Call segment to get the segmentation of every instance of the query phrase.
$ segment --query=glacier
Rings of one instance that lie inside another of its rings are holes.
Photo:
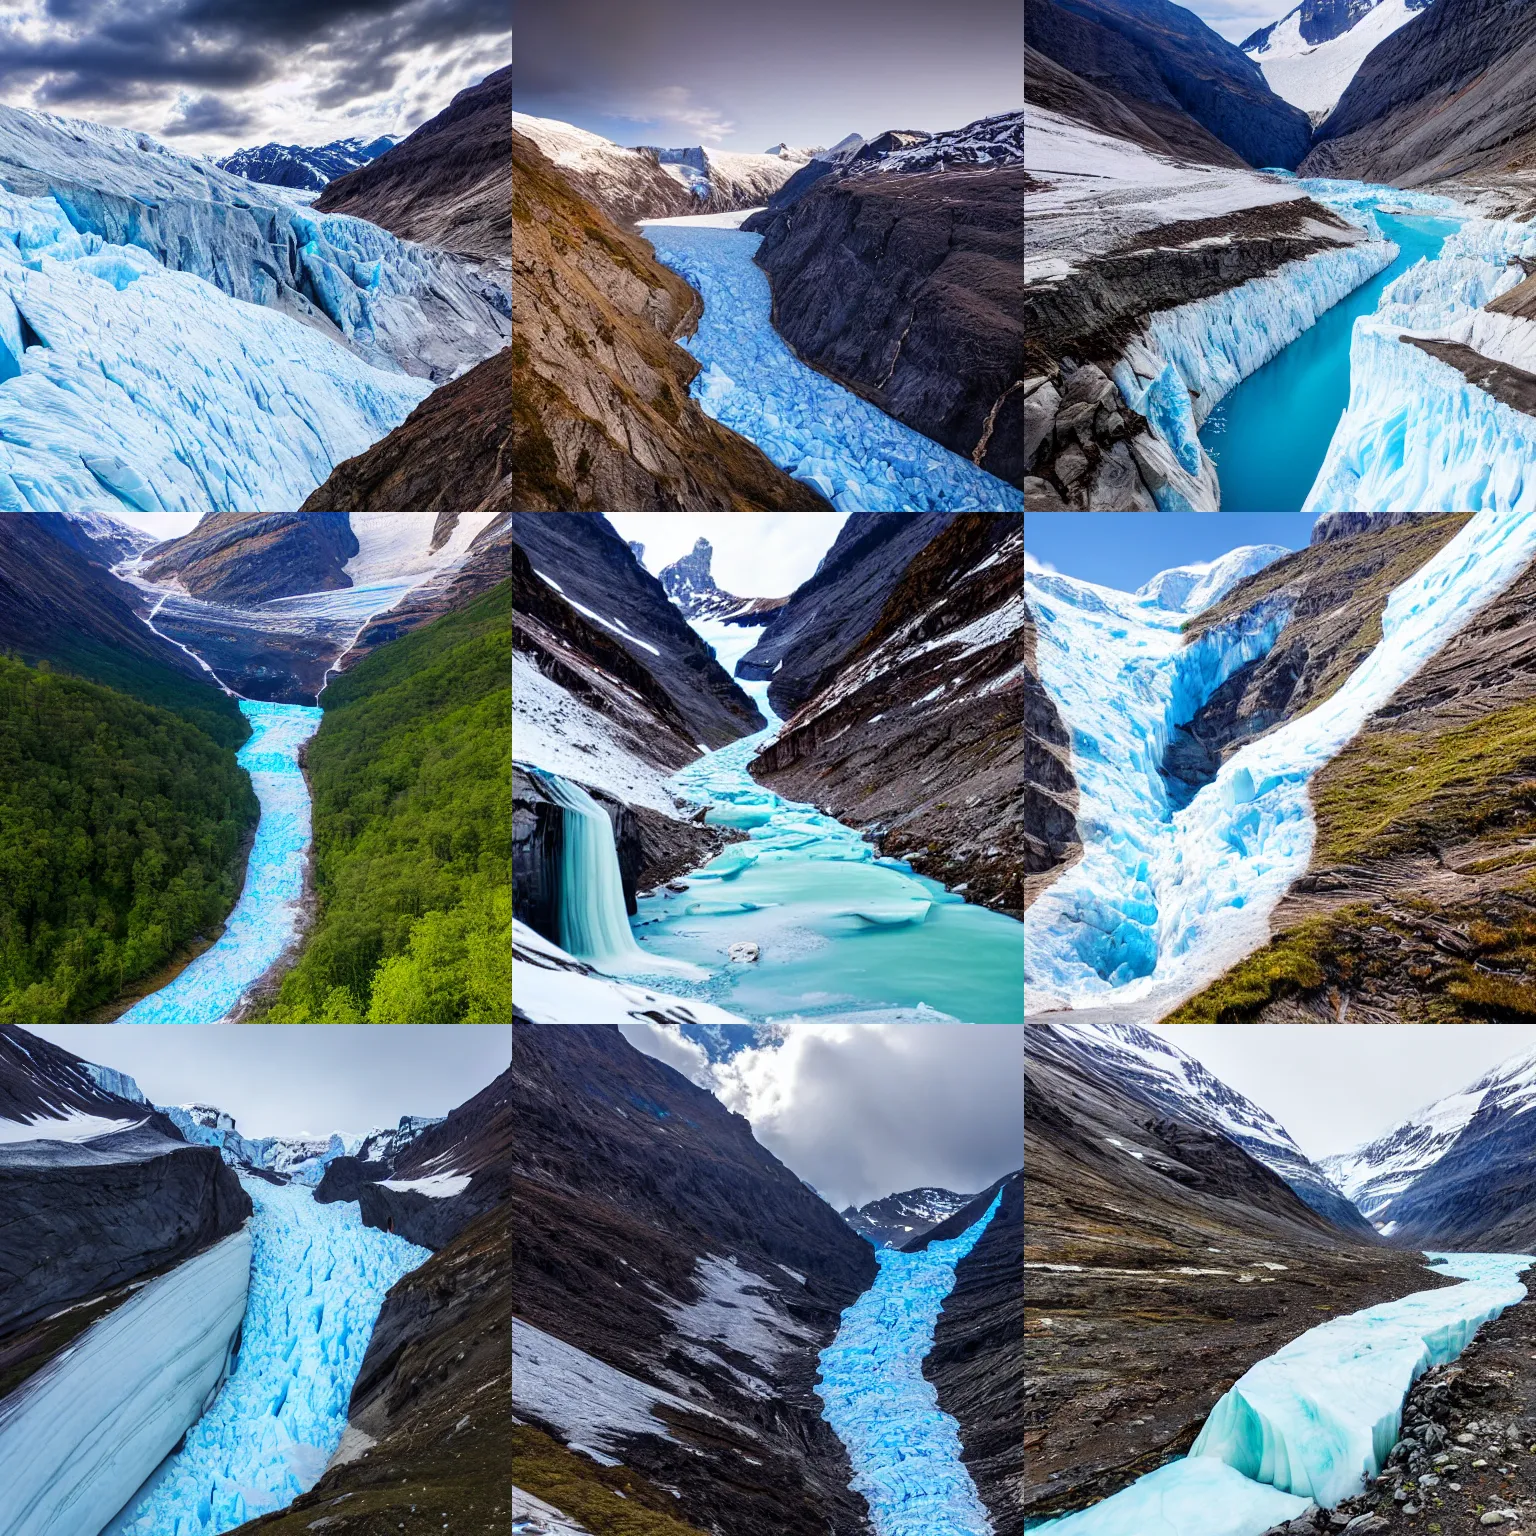
[[[236,760],[249,774],[260,804],[260,817],[240,898],[216,944],[195,959],[168,985],[138,1002],[116,1022],[127,1024],[205,1024],[225,1021],[252,985],[281,957],[298,933],[308,851],[312,835],[310,795],[297,754],[318,728],[323,714],[318,708],[241,700],[239,706],[254,730]]]
[[[684,277],[704,298],[704,313],[694,336],[679,341],[703,366],[689,390],[705,413],[750,440],[781,469],[811,486],[839,511],[1023,510],[1022,492],[898,421],[800,361],[773,329],[771,295],[766,274],[751,260],[763,237],[684,218],[640,223],[661,261]]]
[[[982,1216],[958,1237],[931,1242],[920,1252],[876,1249],[877,1276],[872,1286],[843,1312],[837,1335],[820,1354],[816,1392],[823,1402],[823,1415],[847,1449],[854,1476],[849,1485],[867,1499],[876,1536],[994,1536],[994,1528],[963,1461],[958,1423],[938,1406],[937,1390],[922,1372],[943,1303],[955,1286],[955,1267],[978,1243],[1002,1201],[1001,1190]]]
[[[1026,594],[1037,619],[1040,677],[1072,732],[1072,761],[1080,792],[1084,854],[1025,913],[1025,976],[1034,1012],[1114,1001],[1132,1022],[1149,1022],[1268,939],[1268,914],[1310,860],[1314,830],[1306,783],[1443,644],[1536,559],[1536,509],[1480,512],[1387,598],[1380,640],[1339,689],[1322,703],[1236,751],[1182,809],[1170,811],[1155,779],[1182,679],[1229,676],[1234,656],[1254,657],[1279,620],[1268,603],[1186,648],[1168,626],[1141,616],[1128,596],[1042,572],[1026,573]]]
[[[136,245],[113,245],[74,230],[54,197],[24,198],[0,190],[0,511],[192,511],[296,508],[342,459],[358,454],[402,422],[432,388],[426,381],[375,367],[310,327],[275,311],[235,300],[196,276],[164,269]]]
[[[1410,1387],[1427,1369],[1456,1359],[1482,1325],[1526,1297],[1519,1275],[1535,1261],[1530,1255],[1427,1253],[1433,1268],[1464,1283],[1414,1294],[1319,1324],[1251,1367],[1214,1407],[1186,1459],[1169,1463],[1095,1506],[1033,1528],[1060,1536],[1258,1536],[1314,1503],[1328,1509],[1361,1490],[1364,1477],[1376,1475],[1396,1439],[1403,1405]]]
[[[307,1188],[246,1177],[241,1180],[252,1200],[250,1289],[240,1349],[233,1371],[211,1406],[188,1432],[184,1446],[167,1460],[101,1536],[214,1536],[287,1504],[314,1485],[341,1442],[351,1393],[386,1293],[399,1280],[428,1259],[429,1250],[363,1225],[356,1202],[317,1203]]]
[[[228,1372],[240,1342],[254,1242],[248,1226],[152,1280],[96,1322],[0,1403],[0,1488],[4,1489],[6,1536],[95,1536],[121,1509],[208,1406]]]

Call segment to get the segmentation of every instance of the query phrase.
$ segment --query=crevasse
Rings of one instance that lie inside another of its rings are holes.
[[[938,1407],[937,1391],[922,1372],[943,1303],[955,1286],[955,1267],[978,1243],[1002,1200],[1001,1191],[981,1218],[957,1238],[933,1242],[917,1253],[877,1249],[879,1271],[873,1286],[844,1311],[838,1333],[821,1353],[817,1393],[824,1402],[823,1414],[847,1448],[854,1475],[850,1485],[867,1499],[876,1536],[993,1536],[994,1529],[962,1459],[958,1423]]]
[[[1536,1260],[1527,1255],[1427,1253],[1439,1271],[1465,1283],[1421,1292],[1320,1324],[1252,1366],[1216,1404],[1186,1459],[1173,1461],[1096,1506],[1031,1528],[1058,1536],[1257,1536],[1315,1503],[1328,1509],[1360,1490],[1364,1478],[1378,1473],[1397,1436],[1402,1407],[1411,1386],[1427,1369],[1455,1359],[1482,1325],[1524,1298],[1527,1290],[1517,1277]]]
[[[165,1462],[103,1536],[217,1536],[258,1515],[283,1507],[314,1485],[340,1443],[352,1390],[385,1295],[394,1283],[429,1258],[429,1250],[362,1224],[356,1202],[318,1204],[309,1189],[297,1185],[275,1186],[248,1176],[241,1180],[255,1206],[249,1299],[236,1367],[210,1408],[188,1432],[184,1446]]]
[[[1157,735],[1137,665],[1152,647],[1144,630],[1107,624],[1083,602],[1066,600],[1077,587],[1108,611],[1101,590],[1062,581],[1053,602],[1033,602],[1041,636],[1041,679],[1073,732],[1073,772],[1104,810],[1083,820],[1085,856],[1046,891],[1025,915],[1025,975],[1032,1009],[1085,1006],[1113,997],[1135,1023],[1157,1016],[1268,939],[1268,913],[1310,860],[1314,831],[1306,783],[1443,644],[1536,559],[1535,508],[1480,512],[1389,597],[1382,618],[1382,638],[1329,699],[1237,751],[1159,834],[1155,801],[1136,794],[1130,775],[1156,750]],[[1083,957],[1105,941],[1141,942],[1148,914],[1128,909],[1121,898],[1127,866],[1157,894],[1155,964],[1134,976],[1104,970]],[[1118,665],[1125,672],[1109,701],[1094,696]]]

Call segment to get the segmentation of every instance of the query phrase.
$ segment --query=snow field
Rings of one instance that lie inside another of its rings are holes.
[[[843,1312],[838,1334],[821,1353],[817,1392],[824,1404],[823,1415],[846,1446],[854,1473],[850,1486],[867,1499],[876,1536],[994,1536],[992,1525],[962,1459],[958,1423],[938,1407],[937,1391],[921,1372],[943,1304],[955,1286],[955,1266],[974,1249],[1001,1202],[1001,1191],[983,1216],[959,1237],[933,1242],[917,1253],[877,1248],[878,1273],[873,1286]]]
[[[706,413],[752,441],[781,469],[812,486],[840,511],[961,510],[1023,510],[1022,492],[901,423],[799,361],[772,327],[768,278],[751,260],[762,239],[744,232],[674,222],[642,224],[660,260],[686,278],[704,297],[704,314],[695,336],[680,341],[704,366],[689,391]]]
[[[109,1523],[202,1412],[220,1385],[245,1311],[253,1243],[249,1225],[146,1285],[94,1324],[0,1404],[0,1476],[7,1536],[93,1536]],[[155,1536],[172,1536],[170,1526]]]
[[[318,730],[322,712],[317,708],[242,700],[239,708],[253,726],[253,735],[237,755],[237,762],[248,771],[262,808],[240,898],[216,944],[193,961],[167,986],[136,1003],[118,1023],[199,1024],[222,1022],[236,1007],[247,990],[276,962],[297,934],[306,862],[312,834],[310,796],[298,759],[299,748]]]
[[[1314,123],[1332,111],[1368,53],[1418,13],[1403,0],[1378,0],[1377,4],[1346,31],[1319,44],[1309,44],[1300,33],[1300,6],[1278,24],[1265,45],[1248,53],[1260,67],[1272,91],[1313,117]]]
[[[249,1298],[236,1368],[210,1408],[188,1433],[186,1442],[105,1536],[216,1536],[254,1517],[285,1506],[316,1483],[342,1438],[350,1395],[385,1295],[395,1283],[430,1257],[429,1250],[363,1225],[355,1202],[316,1204],[309,1189],[244,1178],[254,1205]]]
[[[231,298],[201,277],[165,269],[137,245],[105,245],[97,235],[76,233],[55,198],[23,198],[0,190],[0,511],[186,511],[296,508],[341,460],[361,452],[402,421],[432,388],[424,381],[376,368],[309,327],[273,310]]]
[[[58,1116],[16,1120],[0,1119],[0,1144],[40,1141],[81,1142],[133,1128],[144,1121],[116,1120],[72,1110],[61,1110]]]
[[[1187,805],[1164,822],[1152,778],[1164,747],[1158,703],[1168,696],[1167,668],[1190,665],[1166,640],[1158,662],[1155,627],[1107,624],[1073,588],[1112,614],[1103,589],[1054,577],[1032,577],[1036,590],[1049,580],[1057,602],[1033,601],[1039,628],[1041,678],[1073,732],[1073,765],[1087,811],[1078,811],[1086,852],[1026,913],[1026,974],[1041,990],[1045,1006],[1070,1006],[1114,990],[1121,1001],[1169,1008],[1268,938],[1268,914],[1310,859],[1314,830],[1306,782],[1473,614],[1491,601],[1536,558],[1536,509],[1480,513],[1389,596],[1382,618],[1382,638],[1341,687],[1322,704],[1236,751]],[[1204,692],[1189,696],[1195,708],[1226,673],[1217,668]],[[1219,643],[1209,632],[1196,645]]]

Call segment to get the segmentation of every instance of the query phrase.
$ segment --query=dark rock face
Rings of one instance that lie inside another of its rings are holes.
[[[1025,1271],[1024,1510],[1032,1520],[1083,1508],[1188,1449],[1216,1399],[1247,1367],[1319,1321],[1319,1305],[1338,1315],[1446,1283],[1418,1257],[1339,1229],[1305,1205],[1281,1179],[1226,1138],[1147,1107],[1065,1038],[1044,1027],[1026,1026],[1025,1219],[1029,1261],[1036,1266],[1076,1265],[1074,1272],[1038,1267]],[[1157,1308],[1148,1314],[1145,1274],[1157,1271]],[[1096,1320],[1092,1331],[1070,1326],[1086,1311]],[[1239,1274],[1272,1274],[1269,1283],[1242,1283]]]
[[[330,1160],[326,1165],[321,1181],[315,1188],[314,1199],[320,1203],[333,1203],[360,1199],[360,1192],[364,1185],[379,1182],[391,1177],[393,1172],[392,1159],[365,1159],[354,1156],[342,1156]]]
[[[769,698],[775,710],[785,719],[822,688],[871,627],[910,561],[942,529],[949,513],[855,513],[848,518],[814,575],[794,592],[767,626],[757,644],[738,664],[738,675],[749,680],[770,679]]]
[[[857,160],[844,173],[821,179],[786,211],[757,214],[742,227],[765,236],[755,258],[770,277],[775,327],[799,357],[903,422],[1015,486],[1022,483],[1021,431],[1024,324],[1019,277],[1024,236],[1018,209],[1028,181],[1022,166],[860,173]]]
[[[1536,17],[1529,6],[1507,0],[1438,0],[1376,47],[1363,62],[1332,113],[1317,130],[1317,140],[1302,166],[1303,174],[1354,177],[1414,186],[1458,176],[1475,176],[1527,166],[1536,140],[1536,105],[1528,86],[1536,65]]]
[[[419,404],[402,423],[360,455],[343,461],[304,502],[301,512],[400,511],[427,512],[450,506],[461,511],[512,510],[512,352],[507,347],[441,387]]]
[[[253,1210],[249,1199],[215,1148],[192,1146],[147,1126],[78,1143],[22,1142],[0,1146],[0,1223],[7,1235],[0,1257],[0,1330],[22,1326],[52,1309],[126,1282],[150,1270],[184,1259],[237,1229]]]
[[[163,583],[178,578],[189,593],[210,602],[258,603],[279,597],[352,586],[343,566],[360,549],[345,512],[311,514],[289,513],[211,513],[187,536],[157,547],[146,573],[148,580]]]
[[[956,513],[908,562],[875,619],[751,765],[753,776],[783,795],[815,804],[846,823],[867,829],[880,850],[994,910],[1023,915],[1022,868],[1027,845],[1022,787],[1022,515],[1005,513]],[[854,601],[837,609],[839,619],[852,615],[859,595],[882,585],[895,544],[881,543],[882,528],[869,526],[863,537],[848,520],[858,561],[817,596],[846,591]],[[805,676],[804,652],[789,650],[780,678]],[[835,547],[821,571],[791,599],[786,613],[840,558]],[[893,531],[896,538],[921,532],[910,527]]]
[[[674,1392],[682,1375],[687,1396],[715,1418],[687,1410],[667,1411],[669,1434],[624,1434],[618,1454],[626,1471],[649,1487],[677,1490],[669,1505],[683,1521],[725,1536],[778,1536],[787,1530],[854,1535],[868,1530],[863,1501],[847,1487],[852,1472],[812,1390],[818,1353],[835,1333],[840,1312],[874,1280],[874,1250],[754,1139],[746,1122],[670,1068],[633,1050],[612,1026],[514,1026],[513,1063],[514,1163],[510,1215],[518,1235],[519,1261],[512,1272],[516,1317],[642,1380]],[[774,1358],[749,1357],[723,1343],[694,1340],[672,1312],[701,1298],[699,1265],[731,1258],[766,1310],[784,1347]],[[539,1497],[552,1494],[535,1464],[514,1459],[513,1481]],[[561,1439],[559,1428],[518,1398],[514,1371],[514,1413]],[[737,1371],[756,1378],[755,1391],[745,1390]]]
[[[1049,694],[1041,684],[1035,664],[1036,630],[1026,604],[1024,622],[1024,861],[1024,903],[1026,907],[1082,850],[1076,824],[1077,791],[1070,760],[1071,736]]]
[[[744,600],[724,591],[716,585],[711,570],[713,549],[709,541],[701,536],[688,555],[681,557],[663,569],[659,578],[668,596],[684,614],[691,618],[733,610],[741,606]]]
[[[555,943],[559,943],[559,899],[563,837],[563,809],[549,797],[536,779],[514,766],[513,777],[513,916]]]
[[[660,686],[687,724],[689,742],[716,748],[761,728],[765,722],[753,702],[728,675],[670,601],[660,582],[639,564],[603,515],[569,513],[552,515],[520,514],[513,518],[513,538],[538,571],[558,582],[561,596],[625,627],[621,630],[599,626]]]
[[[923,1364],[924,1374],[937,1388],[940,1407],[959,1422],[963,1458],[997,1531],[1021,1530],[1024,1516],[1024,1446],[1018,1430],[1025,1415],[1024,1302],[1024,1192],[1022,1171],[1010,1175],[977,1196],[961,1210],[905,1246],[909,1252],[958,1235],[983,1216],[1000,1190],[1003,1200],[975,1248],[956,1267],[956,1286],[945,1302],[936,1326],[933,1347]]]
[[[845,1209],[841,1214],[851,1227],[879,1247],[898,1248],[931,1229],[970,1202],[972,1197],[940,1188],[927,1187],[896,1193],[868,1203],[861,1207]]]
[[[1299,165],[1311,141],[1311,124],[1305,113],[1273,94],[1257,64],[1186,9],[1167,0],[1026,0],[1026,43],[1094,85],[1158,106],[1185,112],[1254,167]]]
[[[772,510],[825,508],[820,495],[781,471],[752,444],[705,416],[688,392],[700,365],[672,340],[696,328],[702,301],[684,280],[658,262],[650,243],[612,220],[525,135],[513,134],[513,292],[519,320],[513,343],[513,506],[518,512],[578,509]]]

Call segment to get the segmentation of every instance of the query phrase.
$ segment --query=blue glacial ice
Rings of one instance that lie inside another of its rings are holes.
[[[1536,418],[1505,405],[1466,380],[1460,370],[1427,354],[1407,337],[1453,341],[1529,372],[1536,357],[1529,321],[1489,313],[1482,307],[1523,279],[1521,260],[1536,258],[1536,224],[1470,218],[1448,239],[1437,262],[1418,262],[1384,290],[1374,315],[1357,320],[1351,340],[1351,397],[1303,510],[1316,514],[1337,510],[1501,511],[1536,508]]]
[[[118,1513],[214,1398],[229,1369],[246,1307],[253,1241],[248,1226],[153,1280],[94,1324],[0,1404],[0,1473],[6,1536],[94,1536]]]
[[[777,466],[816,489],[839,511],[962,510],[1023,510],[1022,492],[899,422],[798,360],[772,327],[769,281],[752,259],[762,237],[737,230],[670,222],[643,225],[659,259],[685,277],[704,297],[704,313],[696,334],[681,342],[704,366],[690,390],[706,413],[756,444]]]
[[[297,935],[306,861],[311,839],[310,795],[298,759],[299,749],[318,729],[323,714],[319,708],[241,700],[240,707],[254,731],[236,759],[249,773],[262,810],[242,892],[221,938],[162,989],[141,1000],[117,1021],[126,1024],[204,1024],[224,1021],[251,987],[280,957]]]
[[[867,1499],[876,1536],[995,1536],[993,1527],[963,1461],[958,1423],[939,1408],[936,1390],[923,1374],[922,1363],[931,1350],[940,1310],[955,1285],[955,1266],[973,1250],[1001,1202],[1001,1192],[982,1217],[957,1238],[933,1242],[917,1253],[881,1248],[875,1252],[879,1270],[874,1284],[843,1313],[838,1333],[821,1353],[817,1393],[824,1402],[823,1414],[847,1449],[854,1474],[850,1486]]]
[[[1085,856],[1051,885],[1025,914],[1025,976],[1032,1010],[1084,1006],[1114,998],[1143,1021],[1164,1011],[1268,939],[1268,913],[1310,860],[1314,831],[1306,783],[1446,641],[1536,559],[1536,509],[1480,513],[1389,596],[1382,620],[1382,640],[1325,702],[1236,751],[1184,808],[1170,812],[1155,771],[1184,679],[1219,681],[1233,655],[1254,656],[1271,621],[1261,606],[1246,625],[1186,648],[1164,622],[1137,616],[1135,599],[1058,576],[1026,575],[1026,593],[1038,623],[1040,676],[1070,728]],[[1227,648],[1213,663],[1189,653],[1213,645]]]
[[[283,1507],[315,1484],[340,1443],[352,1390],[385,1295],[396,1282],[430,1257],[428,1250],[362,1224],[356,1202],[317,1204],[308,1188],[242,1179],[255,1207],[249,1298],[239,1355],[233,1372],[212,1405],[187,1434],[186,1441],[102,1536],[216,1536],[262,1514]]]
[[[53,197],[24,198],[0,190],[0,511],[192,511],[296,508],[341,460],[359,453],[397,426],[430,391],[428,382],[377,367],[289,315],[231,298],[202,278],[165,269],[138,246],[105,244],[98,235],[77,233]]]
[[[1315,1503],[1328,1509],[1361,1490],[1363,1479],[1378,1473],[1398,1435],[1402,1407],[1411,1386],[1428,1368],[1455,1360],[1480,1327],[1526,1296],[1518,1275],[1535,1261],[1528,1255],[1427,1253],[1434,1267],[1465,1283],[1417,1293],[1318,1325],[1251,1367],[1214,1407],[1187,1458],[1169,1463],[1094,1507],[1032,1528],[1059,1536],[1257,1536]]]

